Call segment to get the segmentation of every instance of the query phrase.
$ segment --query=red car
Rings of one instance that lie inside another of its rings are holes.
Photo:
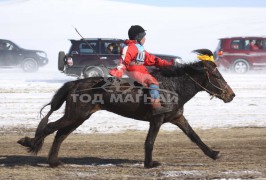
[[[266,66],[266,37],[232,37],[228,38],[223,38],[219,39],[219,42],[217,47],[214,53],[215,59],[218,65],[219,66],[237,73],[245,73],[252,69],[258,69],[265,68]]]

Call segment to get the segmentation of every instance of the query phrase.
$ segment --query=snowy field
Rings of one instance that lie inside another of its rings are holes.
[[[223,72],[223,75],[236,94],[236,96],[232,102],[225,104],[220,100],[215,98],[211,100],[209,95],[205,92],[199,93],[185,105],[185,114],[192,127],[204,129],[209,128],[255,127],[266,127],[266,80],[266,72],[253,72],[242,75]],[[26,74],[18,70],[1,70],[0,77],[0,119],[0,129],[4,130],[13,129],[19,130],[19,128],[36,128],[40,120],[39,111],[44,104],[48,103],[56,90],[65,82],[76,79],[54,71],[50,71],[46,69],[41,69],[40,72],[33,74]],[[148,130],[148,122],[137,121],[119,116],[115,114],[105,111],[98,111],[74,132],[79,133],[105,133],[122,132],[128,130]],[[64,110],[64,106],[51,116],[50,121],[54,121],[61,117]],[[172,124],[164,124],[162,127],[163,130],[170,131],[179,129]],[[50,109],[47,107],[44,113]]]

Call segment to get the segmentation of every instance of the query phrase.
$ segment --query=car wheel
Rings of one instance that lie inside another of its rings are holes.
[[[22,64],[22,68],[24,72],[35,72],[37,71],[39,67],[38,64],[35,59],[29,58],[28,58],[24,60]]]
[[[242,59],[239,59],[235,61],[232,67],[232,70],[237,73],[244,73],[248,72],[250,68],[249,64],[246,60]]]
[[[94,77],[103,77],[105,76],[103,71],[100,67],[96,66],[88,66],[90,67],[85,67],[82,72],[83,76],[83,78]]]
[[[64,70],[65,60],[65,52],[64,51],[60,51],[58,55],[58,69],[59,71],[63,71]]]

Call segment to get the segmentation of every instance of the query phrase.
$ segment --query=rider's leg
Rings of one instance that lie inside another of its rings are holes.
[[[158,92],[159,87],[158,85],[152,84],[148,87],[150,88],[149,92],[151,97],[151,105],[153,109],[152,111],[153,115],[161,114],[164,113],[169,112],[172,110],[166,107],[161,106],[159,91]]]

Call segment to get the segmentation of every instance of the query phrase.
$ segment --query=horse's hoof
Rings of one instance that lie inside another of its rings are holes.
[[[146,168],[152,168],[157,167],[161,165],[159,162],[155,161],[150,163],[145,163],[144,166]]]
[[[54,162],[49,162],[49,166],[52,168],[58,167],[59,166],[63,166],[63,163],[60,161],[56,161]]]
[[[221,153],[218,151],[214,151],[212,159],[216,160],[217,159],[221,157]]]
[[[31,139],[29,137],[26,137],[22,138],[16,142],[19,144],[26,147],[31,147]]]
[[[217,155],[216,154],[216,159],[219,159],[222,155],[219,151]]]
[[[21,138],[21,139],[17,141],[17,143],[23,146],[26,146],[24,145],[25,143],[25,138]]]
[[[154,161],[153,163],[153,167],[157,167],[161,165],[161,163],[157,161]]]

